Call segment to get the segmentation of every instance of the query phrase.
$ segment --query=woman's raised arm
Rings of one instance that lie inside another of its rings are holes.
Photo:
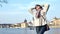
[[[44,12],[48,13],[47,12],[48,10],[50,5],[46,4],[44,4],[43,11]]]

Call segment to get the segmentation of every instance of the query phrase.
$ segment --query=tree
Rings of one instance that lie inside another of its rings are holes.
[[[0,0],[0,7],[2,7],[2,4],[5,3],[7,4],[8,3],[7,0]]]

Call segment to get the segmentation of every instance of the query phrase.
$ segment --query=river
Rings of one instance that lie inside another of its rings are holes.
[[[32,30],[28,29],[30,28],[0,28],[0,34],[36,34],[35,28],[34,30]],[[50,28],[50,30],[45,32],[44,34],[60,34],[60,28]]]

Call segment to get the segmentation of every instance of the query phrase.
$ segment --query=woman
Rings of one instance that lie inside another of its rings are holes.
[[[36,30],[37,34],[44,34],[45,31],[47,31],[47,26],[48,26],[46,22],[46,14],[48,10],[49,6],[50,5],[46,4],[42,6],[38,4],[34,7],[36,8],[32,8],[28,11],[34,16],[34,20],[32,22],[34,27],[35,26],[36,26]],[[49,29],[49,28],[48,27],[48,29]]]

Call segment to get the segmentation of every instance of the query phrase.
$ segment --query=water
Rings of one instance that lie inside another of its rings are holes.
[[[36,34],[35,28],[34,30],[32,30],[28,29],[30,28],[0,28],[0,34]],[[50,30],[45,32],[45,34],[60,34],[60,28],[50,28]]]
[[[45,34],[60,34],[60,28],[50,28],[50,30],[45,32]]]

